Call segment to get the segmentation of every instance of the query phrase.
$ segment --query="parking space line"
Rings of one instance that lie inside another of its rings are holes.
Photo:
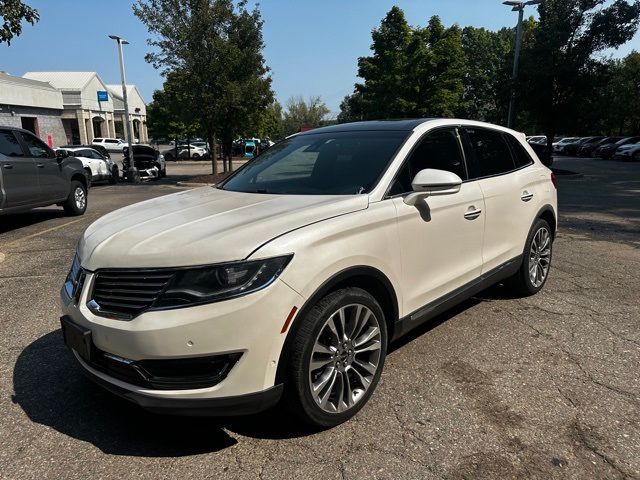
[[[9,248],[16,244],[32,238],[38,237],[44,234],[49,233],[53,231],[59,230],[63,228],[79,222],[87,218],[83,216],[83,217],[67,222],[63,224],[40,231],[15,240],[6,244],[2,246],[5,248]]]

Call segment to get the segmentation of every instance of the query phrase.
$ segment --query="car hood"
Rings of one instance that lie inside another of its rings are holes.
[[[106,215],[88,227],[81,239],[78,250],[82,266],[89,270],[132,267],[144,268],[198,265],[244,259],[266,242],[285,233],[322,220],[366,209],[369,202],[368,195],[336,196],[254,194],[226,191],[209,187],[204,187],[146,201],[123,208]]]
[[[627,145],[619,146],[617,150],[622,151],[630,150],[636,148],[640,148],[640,144],[629,144]]]

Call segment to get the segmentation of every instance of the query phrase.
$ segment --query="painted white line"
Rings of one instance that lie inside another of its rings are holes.
[[[5,254],[4,254],[0,252],[0,263],[2,263],[5,259],[6,258]]]
[[[33,238],[58,230],[86,219],[88,217],[84,216],[75,220],[67,222],[63,224],[31,234],[3,245],[4,248],[11,247],[26,240]]]

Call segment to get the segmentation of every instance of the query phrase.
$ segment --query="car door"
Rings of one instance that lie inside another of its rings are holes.
[[[100,179],[104,179],[108,177],[109,173],[108,166],[106,161],[104,157],[97,151],[92,149],[90,152],[92,157],[92,161],[95,162],[96,167],[98,175],[99,175]]]
[[[40,193],[40,196],[43,201],[51,201],[64,199],[68,191],[68,180],[63,173],[54,151],[38,138],[29,133],[17,131],[16,134],[22,141],[30,157],[34,162],[36,167]]]
[[[25,154],[25,151],[20,141],[13,131],[6,129],[0,129],[0,185],[4,199],[0,203],[1,207],[13,207],[39,203],[41,196],[37,170],[34,160]]]
[[[482,250],[484,226],[484,203],[481,190],[477,182],[468,181],[464,157],[457,128],[442,128],[427,133],[416,145],[396,176],[388,192],[396,208],[402,263],[404,312],[411,313],[479,277],[482,269]],[[451,171],[461,177],[463,183],[459,192],[451,195],[429,197],[413,206],[404,203],[404,197],[411,192],[411,181],[419,171],[428,168]]]
[[[548,170],[543,167],[537,167],[528,153],[515,137],[501,131],[484,128],[468,127],[465,131],[465,147],[469,161],[471,178],[476,179],[483,193],[485,204],[485,229],[483,249],[484,274],[516,258],[523,253],[524,246],[530,228],[538,210],[538,200],[542,196],[539,190],[541,183],[548,179]]]

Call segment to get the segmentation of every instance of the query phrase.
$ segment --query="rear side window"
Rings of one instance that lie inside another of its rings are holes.
[[[513,158],[516,168],[520,168],[531,165],[533,161],[529,154],[519,141],[511,135],[505,133],[505,137],[510,147],[512,152]]]
[[[109,139],[105,139],[105,142],[108,143],[113,144],[117,144],[118,142],[118,140]]]
[[[466,130],[471,148],[475,157],[473,177],[479,178],[504,174],[514,170],[515,166],[510,150],[501,132],[486,129],[474,128],[468,128]]]
[[[94,137],[93,142],[101,142],[104,140],[101,138],[95,138]]]
[[[0,130],[0,153],[10,157],[20,157],[24,156],[22,148],[17,139],[14,135],[12,131],[6,130]]]
[[[34,136],[23,132],[17,132],[24,142],[29,152],[31,157],[42,158],[55,158],[55,152],[43,142]]]

